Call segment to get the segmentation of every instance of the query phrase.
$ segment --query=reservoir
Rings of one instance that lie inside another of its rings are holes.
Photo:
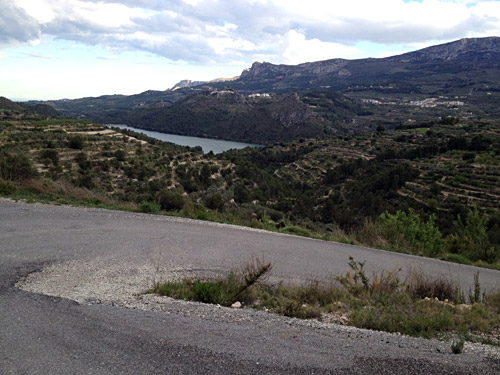
[[[183,146],[188,146],[193,147],[200,146],[205,154],[211,151],[216,154],[232,149],[241,149],[247,147],[259,147],[260,145],[214,139],[169,134],[135,128],[123,125],[119,125],[109,124],[110,127],[117,127],[121,129],[125,129],[141,133],[153,138]]]

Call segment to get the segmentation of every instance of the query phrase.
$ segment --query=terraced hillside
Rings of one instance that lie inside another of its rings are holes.
[[[379,127],[376,132],[359,136],[349,135],[303,138],[287,143],[277,143],[265,147],[231,151],[220,155],[202,154],[201,150],[169,144],[134,133],[79,120],[36,117],[22,112],[0,123],[0,194],[19,199],[113,207],[156,213],[166,213],[308,235],[317,235],[431,256],[459,255],[493,264],[500,258],[500,122],[495,120],[465,121],[451,117],[436,122],[400,124],[394,131]],[[435,234],[432,253],[414,244],[429,234],[412,234],[412,244],[396,240],[383,230],[384,220],[406,220]],[[472,254],[458,244],[480,243],[481,249]]]

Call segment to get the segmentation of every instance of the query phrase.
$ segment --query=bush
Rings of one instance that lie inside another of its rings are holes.
[[[422,299],[427,298],[437,298],[442,301],[446,299],[451,301],[460,302],[460,294],[458,291],[458,287],[454,285],[451,281],[441,277],[434,278],[424,274],[422,270],[413,268],[409,272],[405,283],[407,292],[414,297]]]
[[[459,354],[463,352],[465,341],[464,337],[461,334],[461,336],[454,340],[451,345],[451,349],[453,354]]]
[[[485,214],[481,215],[475,206],[473,210],[469,210],[465,222],[458,215],[458,220],[454,222],[455,232],[447,237],[445,244],[447,250],[451,253],[463,255],[471,260],[476,261],[480,260],[491,263],[497,259],[497,254],[489,239],[487,231],[487,218]]]
[[[466,161],[469,160],[473,160],[477,157],[476,156],[474,152],[467,152],[462,155],[462,160]]]
[[[82,150],[84,147],[84,141],[83,137],[78,135],[74,135],[69,138],[69,148],[73,149]]]
[[[120,149],[115,151],[114,155],[117,161],[122,162],[126,160],[126,153],[122,150]]]
[[[17,153],[5,153],[0,155],[0,178],[4,180],[11,181],[20,181],[28,179],[35,177],[38,174],[32,166],[31,160],[24,155]]]
[[[212,193],[214,194],[207,195],[204,200],[204,203],[207,208],[218,211],[223,211],[224,209],[225,203],[220,193]]]
[[[239,184],[241,185],[237,185],[234,189],[234,198],[237,203],[246,203],[250,201],[251,197],[250,191],[243,185]]]
[[[183,208],[185,201],[181,194],[171,191],[167,190],[163,190],[158,193],[157,197],[157,201],[160,206],[162,210],[168,211],[175,210],[180,210]]]
[[[13,194],[16,190],[16,188],[10,181],[6,181],[2,179],[0,179],[0,195],[9,195]]]
[[[58,165],[59,161],[59,154],[57,150],[53,149],[45,149],[40,152],[40,158],[43,159],[49,159],[51,162],[52,160],[53,165]]]
[[[157,204],[153,202],[147,201],[142,201],[140,205],[140,211],[144,213],[158,213],[160,210],[160,206]]]
[[[83,174],[76,180],[76,185],[80,187],[83,187],[88,189],[92,189],[96,186],[95,184],[93,175],[90,173],[87,172]]]
[[[424,256],[434,257],[440,253],[442,249],[442,234],[434,223],[435,219],[434,215],[430,216],[426,223],[411,209],[406,213],[398,210],[395,215],[384,213],[379,217],[380,222],[384,228],[384,232],[391,244],[404,247],[414,253],[423,253]]]

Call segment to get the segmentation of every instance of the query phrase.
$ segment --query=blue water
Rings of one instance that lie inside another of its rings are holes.
[[[111,126],[126,129],[147,135],[148,136],[153,138],[183,146],[188,146],[193,147],[200,146],[205,154],[211,151],[216,154],[232,149],[241,149],[247,147],[259,147],[260,145],[237,142],[223,140],[204,138],[186,136],[163,133],[135,128],[123,125],[108,125]]]

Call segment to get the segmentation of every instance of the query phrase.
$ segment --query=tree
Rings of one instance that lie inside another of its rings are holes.
[[[449,252],[463,255],[474,261],[480,260],[488,262],[493,262],[497,257],[495,250],[489,240],[487,229],[487,218],[485,214],[481,215],[475,205],[473,210],[468,211],[467,216],[464,223],[460,215],[454,223],[455,227],[455,232],[447,237],[446,242],[446,248]]]

